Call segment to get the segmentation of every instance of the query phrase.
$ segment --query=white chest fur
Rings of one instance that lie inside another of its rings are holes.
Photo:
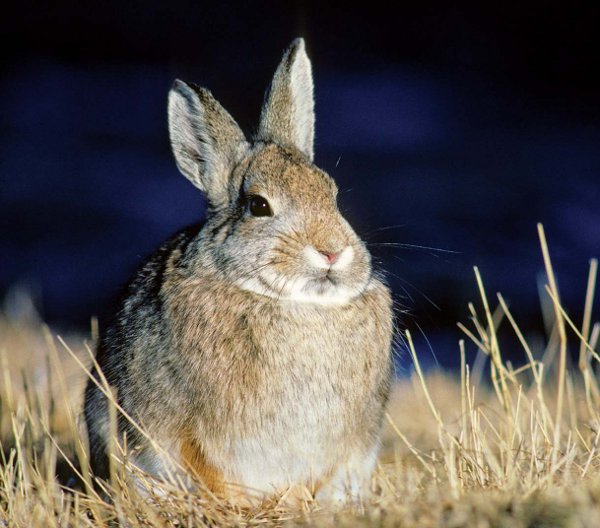
[[[388,386],[390,369],[391,305],[387,288],[377,282],[350,305],[327,307],[278,301],[235,288],[227,289],[227,310],[220,310],[217,318],[211,300],[216,294],[208,290],[194,288],[192,296],[184,292],[181,306],[173,306],[174,322],[185,328],[202,328],[202,332],[191,332],[172,328],[178,339],[180,356],[186,363],[183,369],[185,384],[177,388],[195,410],[192,419],[180,424],[174,432],[164,431],[164,435],[181,434],[190,435],[206,463],[222,475],[223,480],[268,493],[284,489],[291,484],[310,484],[330,478],[348,460],[368,461],[372,469]]]
[[[205,448],[207,453],[212,453],[211,462],[223,472],[225,479],[264,492],[279,491],[294,483],[310,484],[332,473],[356,448],[354,440],[360,437],[365,415],[376,414],[383,402],[375,402],[372,397],[374,386],[387,368],[386,344],[372,337],[375,314],[365,313],[359,318],[348,310],[347,317],[324,325],[330,314],[321,309],[302,317],[290,310],[270,325],[253,326],[261,329],[253,341],[261,346],[253,359],[261,365],[253,389],[236,395],[237,406],[227,415],[224,436]],[[369,457],[373,458],[371,445]]]

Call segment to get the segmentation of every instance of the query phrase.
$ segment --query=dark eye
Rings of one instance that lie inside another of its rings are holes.
[[[261,196],[257,195],[250,195],[248,198],[248,210],[252,215],[257,217],[272,216],[273,214],[270,206],[266,199]]]

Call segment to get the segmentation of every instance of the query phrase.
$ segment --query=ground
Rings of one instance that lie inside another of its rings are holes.
[[[335,512],[322,508],[306,495],[291,506],[284,496],[246,508],[237,508],[200,491],[189,494],[179,482],[155,483],[139,473],[137,487],[117,466],[106,490],[112,500],[107,502],[94,490],[87,466],[86,444],[81,421],[81,398],[96,325],[88,336],[59,336],[41,323],[27,306],[8,310],[0,317],[0,428],[3,459],[0,466],[0,527],[109,526],[115,520],[122,526],[256,526],[261,525],[455,527],[600,527],[599,390],[595,371],[600,325],[591,321],[597,263],[591,261],[583,322],[574,323],[561,303],[541,228],[540,232],[547,278],[542,303],[550,328],[545,342],[532,343],[522,334],[502,296],[489,296],[477,271],[476,278],[481,297],[470,307],[472,318],[462,326],[464,340],[455,344],[461,367],[457,372],[423,371],[409,332],[398,332],[400,364],[411,365],[396,381],[388,410],[380,459],[372,482],[373,496],[364,502]],[[506,335],[511,335],[523,358],[519,365],[506,361],[500,345]],[[478,350],[475,362],[467,361],[469,350]]]

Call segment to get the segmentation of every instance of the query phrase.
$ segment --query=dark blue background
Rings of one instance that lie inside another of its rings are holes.
[[[178,173],[169,150],[166,123],[166,95],[176,76],[207,86],[250,134],[256,124],[263,94],[284,49],[295,36],[305,36],[314,67],[317,117],[316,161],[338,181],[344,212],[386,269],[399,304],[409,311],[403,323],[418,333],[417,323],[434,342],[439,360],[449,365],[457,358],[455,321],[467,319],[467,301],[478,299],[471,266],[479,265],[490,294],[503,290],[525,329],[541,331],[537,283],[542,267],[535,222],[544,222],[563,298],[576,318],[580,317],[589,258],[600,255],[600,86],[595,48],[600,11],[592,4],[554,2],[524,3],[491,9],[481,5],[431,3],[406,7],[332,7],[309,3],[210,4],[148,0],[144,2],[63,2],[54,6],[20,3],[5,11],[3,33],[12,43],[1,51],[3,63],[0,92],[0,295],[25,284],[34,294],[46,320],[63,327],[85,327],[91,316],[106,313],[113,297],[139,260],[172,232],[203,217],[204,205],[201,195]]]

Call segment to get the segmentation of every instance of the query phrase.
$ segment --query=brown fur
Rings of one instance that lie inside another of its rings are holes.
[[[192,436],[184,435],[181,439],[180,456],[185,468],[188,470],[197,478],[214,494],[223,495],[225,490],[222,473],[218,469],[208,462],[205,454],[200,446],[198,446]]]
[[[310,486],[320,500],[333,502],[368,493],[391,376],[392,303],[389,290],[374,273],[366,247],[340,213],[336,205],[337,187],[331,178],[312,163],[313,104],[309,62],[302,43],[295,42],[278,69],[261,120],[258,140],[250,147],[235,122],[206,90],[180,82],[172,89],[169,106],[171,139],[177,162],[184,174],[207,194],[209,209],[205,226],[184,231],[166,242],[139,270],[129,286],[116,317],[103,331],[97,354],[98,363],[117,392],[120,405],[183,467],[196,474],[212,491],[242,503],[244,495],[282,494],[291,486]],[[104,396],[91,383],[86,393],[86,417],[95,472],[106,475],[107,413]],[[161,475],[172,461],[157,451],[121,416],[119,431],[136,451],[135,462],[153,474]],[[268,202],[270,215],[255,215],[247,205],[256,194]],[[339,261],[327,263],[321,252],[339,255]]]

